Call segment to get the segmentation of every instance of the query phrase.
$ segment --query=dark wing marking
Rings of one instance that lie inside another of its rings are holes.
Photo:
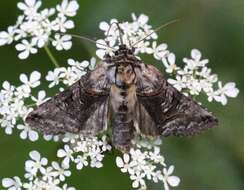
[[[135,126],[138,132],[139,130],[140,134],[145,135],[147,137],[153,137],[158,136],[160,135],[159,130],[156,126],[156,124],[153,120],[152,118],[148,113],[144,106],[140,103],[138,103],[137,106],[136,113],[136,117]]]
[[[136,68],[135,71],[137,75],[137,95],[139,103],[142,104],[152,119],[155,123],[157,129],[161,135],[166,136],[170,135],[181,136],[193,135],[203,130],[217,126],[217,119],[210,113],[196,102],[189,97],[187,97],[177,90],[164,79],[162,75],[158,69],[151,65],[146,65],[142,63],[140,68]],[[145,125],[146,129],[149,127]]]
[[[102,131],[103,131],[107,130],[109,113],[107,112],[109,112],[108,107],[109,109],[108,102],[109,99],[107,98],[105,101],[101,102],[97,108],[91,115],[87,120],[83,126],[81,130],[81,133],[87,135],[95,135]]]
[[[58,94],[46,102],[36,108],[27,116],[26,121],[30,126],[46,134],[58,134],[67,132],[74,133],[86,133],[92,134],[97,133],[103,130],[106,126],[107,114],[108,110],[107,105],[110,87],[107,80],[106,73],[106,69],[101,63],[95,70],[90,72],[85,75],[77,82],[71,86],[66,90]]]

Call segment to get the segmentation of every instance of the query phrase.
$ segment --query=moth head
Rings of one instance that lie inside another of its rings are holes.
[[[127,56],[134,55],[135,49],[133,48],[129,48],[124,44],[120,45],[119,44],[119,49],[116,51],[114,53],[115,56]]]
[[[124,87],[124,88],[128,87],[133,84],[135,84],[136,78],[136,76],[133,65],[131,64],[120,64],[116,66],[116,69],[115,82],[117,86]]]

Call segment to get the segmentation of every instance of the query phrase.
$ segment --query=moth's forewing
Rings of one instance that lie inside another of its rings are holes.
[[[182,136],[193,135],[202,131],[206,129],[211,128],[217,126],[217,120],[215,116],[214,116],[196,102],[189,97],[187,97],[176,89],[171,85],[167,82],[158,69],[151,65],[146,65],[142,63],[141,69],[136,69],[137,79],[137,95],[139,104],[142,104],[154,122],[156,127],[161,135],[166,136],[171,135]],[[144,125],[140,127],[146,128],[150,128],[150,126]],[[152,124],[151,127],[155,127]]]
[[[104,65],[100,64],[96,69],[90,72],[85,75],[77,82],[71,86],[63,92],[61,92],[46,102],[36,108],[27,116],[26,121],[30,126],[46,134],[58,134],[67,132],[76,133],[86,133],[92,134],[97,133],[103,130],[106,126],[107,115],[108,109],[106,108],[108,103],[109,90],[109,86],[106,75],[106,69]]]
[[[140,135],[148,137],[155,137],[160,135],[160,131],[157,127],[155,122],[154,122],[152,117],[149,114],[143,105],[139,102],[137,102],[137,108],[136,113],[135,124],[138,125],[138,130],[139,128]]]

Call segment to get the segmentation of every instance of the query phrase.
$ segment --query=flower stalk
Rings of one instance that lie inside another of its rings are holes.
[[[59,68],[60,67],[57,60],[56,59],[52,53],[49,47],[47,46],[49,45],[45,45],[44,47],[45,51],[53,64],[56,68]]]

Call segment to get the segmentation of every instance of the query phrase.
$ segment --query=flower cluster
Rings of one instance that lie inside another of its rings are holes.
[[[25,162],[25,181],[21,180],[20,178],[16,176],[12,178],[4,178],[2,181],[2,186],[9,189],[10,190],[19,190],[23,189],[28,190],[44,190],[42,189],[49,190],[74,190],[76,189],[72,187],[68,187],[67,183],[64,183],[65,179],[66,178],[71,176],[71,171],[70,171],[68,166],[61,164],[61,165],[57,162],[53,161],[49,166],[47,158],[41,157],[40,153],[36,151],[32,151],[29,153],[30,159]]]
[[[31,160],[27,160],[25,163],[25,174],[24,176],[27,182],[22,182],[20,178],[16,176],[12,178],[3,178],[2,183],[3,187],[7,188],[10,190],[18,190],[22,189],[31,190],[37,190],[41,189],[50,190],[76,190],[72,187],[67,187],[67,184],[64,184],[65,179],[71,176],[70,166],[72,161],[76,166],[77,170],[81,170],[84,167],[89,165],[91,167],[100,168],[104,165],[102,163],[105,151],[110,151],[112,147],[107,143],[107,137],[103,136],[100,140],[96,137],[85,137],[77,135],[67,134],[61,139],[65,142],[64,148],[57,151],[57,157],[64,159],[61,164],[55,161],[52,162],[50,166],[48,166],[48,160],[41,157],[39,152],[35,151],[31,151],[29,155],[30,155]]]
[[[49,83],[49,88],[51,88],[60,84],[61,81],[66,86],[68,85],[69,86],[80,79],[81,77],[82,76],[86,74],[88,70],[93,70],[96,64],[96,59],[92,57],[90,61],[86,61],[79,62],[73,59],[67,59],[69,60],[67,62],[69,66],[67,67],[62,67],[56,68],[52,71],[49,71],[46,77],[46,79]]]
[[[25,74],[20,74],[19,79],[22,84],[18,86],[11,85],[8,81],[3,82],[2,87],[0,91],[0,126],[5,129],[5,133],[9,135],[12,134],[15,125],[17,129],[21,131],[20,134],[21,139],[28,139],[32,141],[37,141],[39,136],[38,133],[30,128],[24,121],[27,114],[31,111],[33,106],[37,106],[43,103],[47,100],[46,94],[45,90],[39,90],[36,96],[33,95],[33,89],[39,87],[41,83],[41,75],[38,71],[34,71],[28,76]],[[48,83],[49,81],[49,88],[59,85],[61,91],[64,88],[61,88],[61,84],[68,86],[79,80],[82,75],[86,74],[87,71],[94,69],[97,59],[93,58],[89,61],[85,61],[79,62],[73,59],[68,59],[68,63],[69,67],[65,67],[55,68],[54,71],[49,71],[45,78]],[[50,140],[50,135],[48,136],[44,136],[45,140]],[[58,136],[51,138],[58,140]]]
[[[212,70],[206,66],[210,60],[206,59],[202,59],[202,55],[200,51],[194,48],[191,52],[191,58],[184,58],[183,60],[184,64],[183,68],[178,67],[175,62],[176,60],[175,55],[172,53],[168,54],[162,61],[166,69],[166,72],[170,74],[174,78],[169,78],[168,81],[170,83],[176,88],[180,91],[184,92],[187,95],[196,96],[201,94],[199,93],[204,93],[208,98],[208,102],[214,100],[221,103],[226,106],[227,102],[227,97],[231,97],[233,98],[237,97],[239,91],[236,87],[235,83],[230,82],[222,86],[222,82],[218,80],[217,74],[212,74]]]
[[[116,163],[123,173],[127,173],[130,175],[130,179],[133,181],[132,186],[133,188],[137,188],[141,190],[147,189],[146,182],[145,180],[150,180],[157,184],[160,181],[164,183],[165,190],[169,190],[169,186],[174,187],[178,186],[181,180],[176,176],[172,176],[173,171],[175,166],[170,166],[167,170],[164,157],[160,154],[160,147],[155,145],[153,146],[145,146],[145,143],[142,147],[139,143],[136,145],[137,149],[131,149],[129,153],[125,153],[122,157],[116,157]]]
[[[62,163],[63,165],[70,166],[70,162],[71,162],[75,163],[77,170],[81,170],[84,166],[86,166],[90,165],[90,167],[95,168],[100,168],[103,166],[102,162],[104,157],[104,153],[111,150],[113,148],[108,143],[106,135],[100,138],[94,137],[84,137],[80,135],[70,135],[63,138],[63,141],[67,144],[65,144],[63,149],[59,149],[56,156],[63,159]]]
[[[13,43],[15,41],[17,42],[16,47],[15,45],[16,50],[20,52],[18,56],[21,59],[26,59],[30,54],[34,54],[38,52],[38,48],[42,48],[48,45],[49,41],[51,41],[51,44],[58,50],[67,50],[71,48],[72,44],[70,35],[61,35],[61,33],[64,33],[68,30],[74,28],[74,22],[68,18],[75,16],[79,7],[78,3],[74,0],[63,0],[62,3],[57,5],[56,8],[46,8],[42,10],[39,10],[42,4],[41,0],[26,0],[23,2],[18,2],[17,7],[24,13],[19,16],[15,25],[8,27],[7,31],[0,32],[0,46]]]
[[[170,74],[169,82],[177,88],[188,95],[200,95],[201,91],[207,95],[209,101],[216,100],[224,105],[228,102],[226,97],[236,97],[239,92],[234,83],[227,83],[224,87],[218,79],[216,75],[211,73],[211,69],[207,67],[208,59],[201,60],[201,53],[197,50],[192,50],[190,59],[183,59],[184,65],[183,69],[179,67],[175,64],[176,59],[174,54],[168,50],[165,43],[158,44],[157,40],[158,36],[152,26],[148,24],[149,18],[144,14],[137,16],[132,13],[132,22],[127,22],[119,23],[115,18],[108,22],[102,21],[99,26],[105,35],[104,39],[97,40],[97,56],[102,59],[106,53],[113,54],[114,50],[118,48],[118,42],[125,44],[129,47],[135,48],[135,53],[138,57],[142,53],[152,55],[157,61],[161,61],[165,68],[166,73]],[[19,177],[9,178],[2,179],[2,186],[11,190],[29,189],[34,190],[44,189],[51,190],[75,190],[71,187],[68,187],[64,180],[71,175],[70,167],[72,163],[80,170],[87,166],[98,168],[103,166],[102,162],[106,152],[112,149],[107,136],[95,137],[76,135],[67,133],[62,136],[44,136],[45,140],[62,141],[65,145],[57,151],[57,157],[63,160],[61,164],[54,161],[48,166],[48,160],[41,157],[37,151],[30,152],[30,156],[31,160],[27,160],[25,166],[25,176],[26,182],[22,182]],[[75,0],[64,0],[56,8],[46,9],[39,11],[41,4],[41,0],[26,0],[18,4],[18,8],[24,12],[18,19],[16,25],[8,27],[8,30],[0,33],[0,45],[10,44],[14,41],[17,41],[16,49],[20,51],[19,58],[24,59],[28,57],[30,53],[36,53],[38,48],[46,47],[49,41],[59,50],[71,48],[71,36],[61,34],[74,27],[74,22],[67,19],[76,15],[79,6]],[[0,124],[7,134],[12,134],[14,128],[21,130],[20,135],[21,139],[37,140],[39,136],[37,132],[31,129],[24,121],[27,114],[33,109],[32,107],[40,105],[48,99],[44,90],[37,91],[37,95],[33,95],[41,84],[41,74],[35,70],[28,77],[25,73],[20,75],[21,86],[13,86],[7,81],[4,82],[0,91]],[[180,179],[173,175],[174,166],[167,167],[160,150],[161,141],[148,142],[150,140],[142,141],[139,136],[138,139],[133,139],[134,147],[127,153],[121,155],[116,158],[116,163],[123,173],[128,173],[132,181],[132,187],[138,189],[146,189],[146,181],[163,182],[165,190],[179,185]],[[58,87],[60,91],[74,83],[90,70],[94,69],[96,62],[95,57],[88,61],[76,61],[69,58],[67,67],[59,67],[49,71],[45,77],[49,88]],[[218,83],[218,89],[213,88],[215,83]]]
[[[20,74],[20,81],[23,83],[17,87],[12,85],[7,81],[3,82],[2,86],[2,90],[0,90],[0,123],[1,127],[5,129],[5,133],[9,135],[13,133],[13,129],[17,125],[17,129],[21,130],[20,137],[23,139],[29,138],[32,142],[38,139],[38,133],[30,128],[29,126],[22,123],[18,122],[18,126],[17,124],[17,120],[23,120],[26,116],[26,115],[33,109],[26,104],[26,100],[31,99],[38,104],[40,104],[46,100],[45,95],[45,91],[39,91],[37,98],[32,95],[32,90],[40,85],[40,81],[41,75],[39,72],[35,71],[30,74],[29,78],[26,74]]]
[[[102,59],[106,53],[113,55],[114,50],[118,49],[118,45],[122,43],[128,47],[135,48],[135,54],[137,55],[141,53],[145,53],[153,55],[155,59],[160,60],[166,56],[169,52],[167,49],[167,44],[163,43],[158,45],[157,42],[158,36],[154,30],[153,30],[152,26],[148,24],[149,17],[143,14],[138,17],[134,14],[132,14],[132,22],[126,22],[120,23],[115,19],[111,19],[109,23],[104,21],[100,23],[99,28],[104,32],[105,38],[97,40],[97,45],[98,49],[96,52],[97,56]]]

